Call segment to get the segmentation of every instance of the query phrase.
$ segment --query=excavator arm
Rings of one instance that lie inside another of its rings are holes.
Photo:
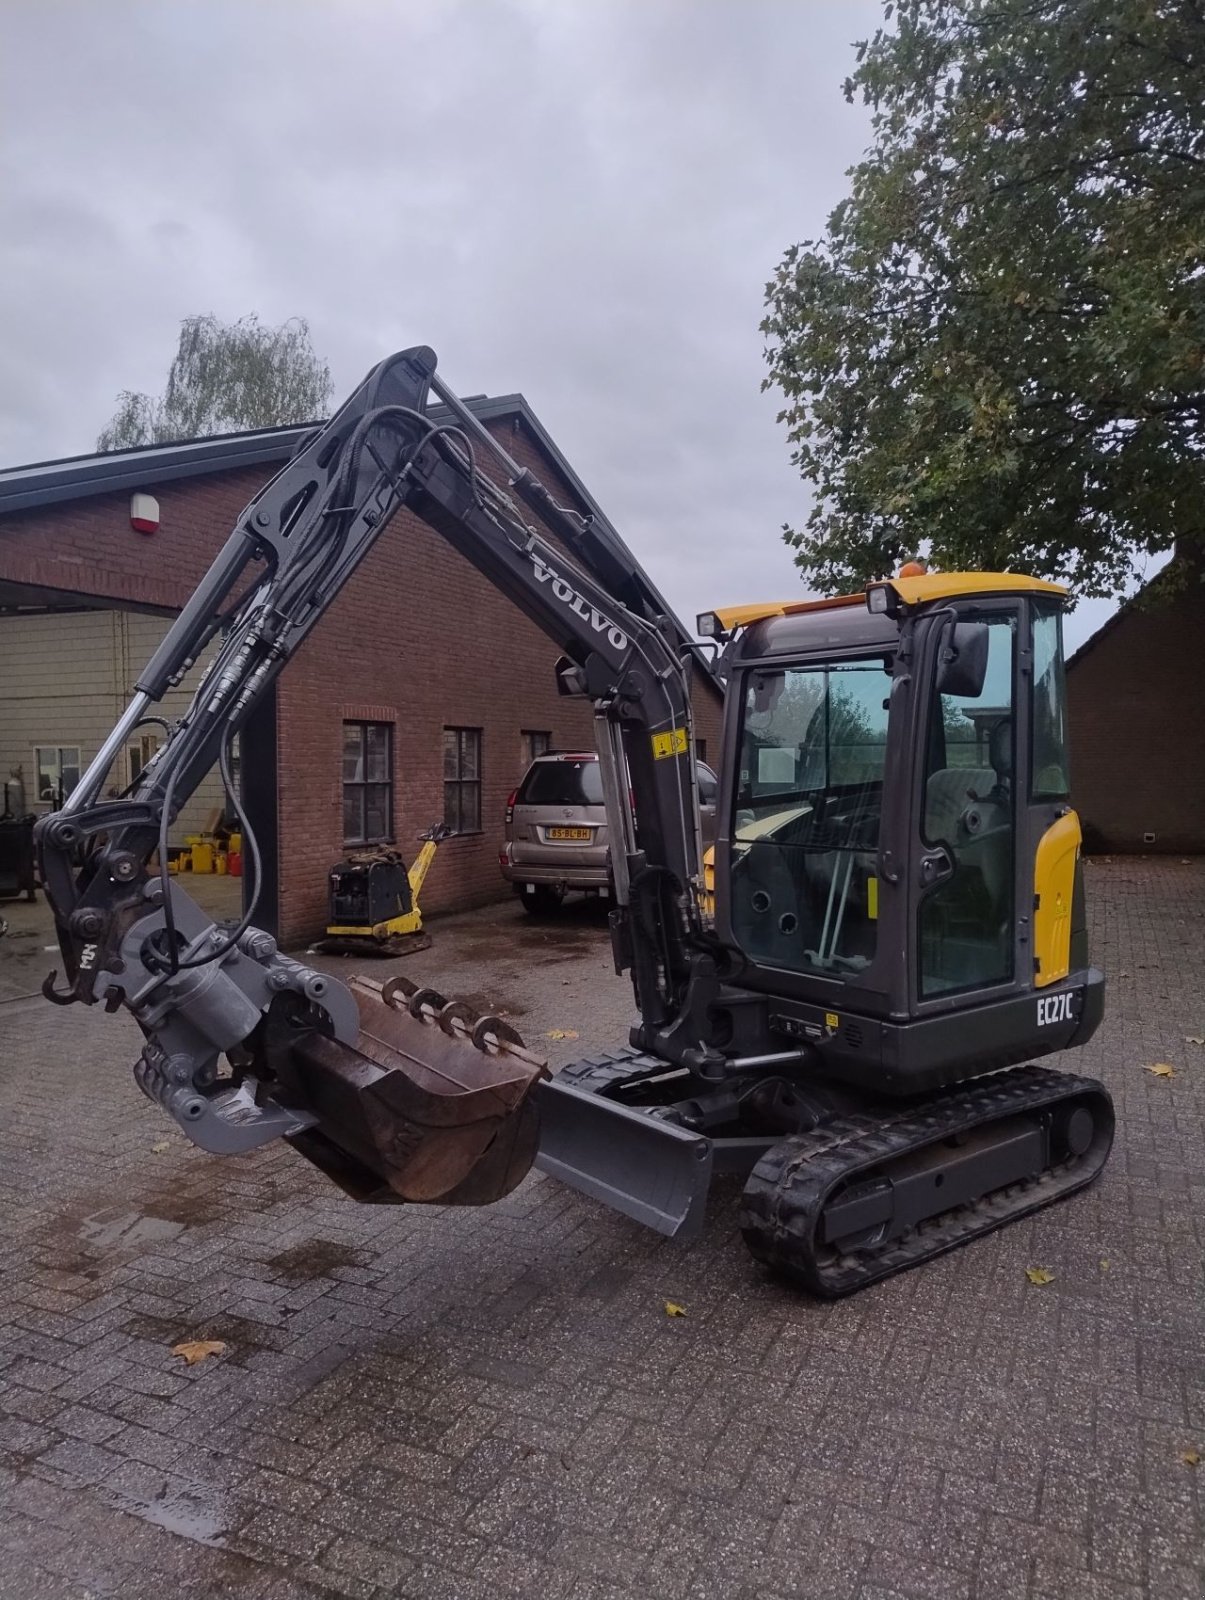
[[[62,810],[37,825],[42,879],[55,916],[67,983],[47,979],[48,999],[129,1009],[146,1037],[136,1079],[200,1145],[219,1152],[245,1150],[284,1134],[359,1197],[482,1201],[507,1191],[526,1171],[536,1146],[530,1091],[543,1069],[499,1019],[469,1020],[436,994],[404,984],[343,983],[287,957],[254,922],[254,903],[236,928],[217,928],[166,871],[169,824],[216,760],[237,807],[230,771],[232,743],[254,707],[400,510],[408,509],[437,531],[559,645],[561,688],[593,700],[617,899],[611,922],[617,969],[632,971],[644,1047],[704,1071],[713,1056],[692,1017],[702,1012],[690,995],[709,959],[702,920],[699,825],[688,678],[664,619],[612,535],[565,508],[503,451],[436,375],[434,352],[420,346],[384,361],[253,500],[141,677],[125,712]],[[112,762],[164,695],[210,651],[214,653],[189,707],[132,789],[120,799],[102,798]],[[540,533],[519,508],[521,499],[553,529],[561,548]],[[243,819],[254,886],[266,871]],[[486,451],[506,490],[481,465]]]

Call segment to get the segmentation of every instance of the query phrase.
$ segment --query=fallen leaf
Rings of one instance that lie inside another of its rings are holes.
[[[218,1340],[196,1340],[180,1342],[172,1348],[172,1354],[183,1358],[187,1365],[191,1366],[204,1361],[210,1357],[223,1354],[227,1348],[226,1342]]]
[[[1025,1271],[1027,1279],[1031,1284],[1039,1286],[1046,1285],[1054,1281],[1054,1273],[1044,1267],[1027,1267]]]
[[[1111,1264],[1109,1258],[1101,1258],[1099,1264],[1101,1272],[1107,1272],[1110,1268]]]
[[[1172,1065],[1162,1062],[1145,1065],[1143,1070],[1161,1079],[1169,1079],[1175,1077],[1175,1069]]]
[[[545,1037],[551,1040],[574,1040],[579,1038],[579,1033],[573,1030],[553,1029],[547,1032]]]
[[[667,1300],[664,1304],[665,1314],[670,1317],[685,1317],[687,1312],[685,1307],[676,1303]]]
[[[152,1153],[158,1154],[163,1153],[170,1148],[170,1140],[166,1139],[157,1140],[150,1148]]]
[[[1179,1459],[1182,1464],[1194,1468],[1199,1465],[1201,1458],[1200,1452],[1194,1449],[1190,1449],[1180,1453]]]
[[[1205,1037],[1197,1036],[1185,1036],[1185,1042],[1189,1044],[1200,1047],[1205,1047]]]

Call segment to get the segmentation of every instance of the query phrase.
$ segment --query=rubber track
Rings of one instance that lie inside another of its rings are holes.
[[[1101,1171],[1113,1140],[1112,1102],[1102,1084],[1094,1080],[1029,1065],[986,1076],[965,1088],[932,1097],[894,1113],[857,1114],[827,1122],[810,1134],[791,1137],[774,1146],[755,1166],[744,1191],[739,1225],[751,1254],[770,1269],[820,1296],[834,1299],[928,1260],[1087,1186]],[[825,1206],[838,1186],[911,1151],[1005,1117],[1083,1098],[1095,1102],[1097,1133],[1085,1156],[1067,1159],[1043,1173],[928,1220],[903,1237],[843,1255],[830,1251],[827,1260],[817,1257],[817,1237]]]

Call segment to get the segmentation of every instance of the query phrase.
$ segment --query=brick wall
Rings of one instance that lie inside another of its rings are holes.
[[[1083,819],[1089,848],[1117,851],[1205,852],[1205,692],[1202,662],[1205,649],[1205,586],[1190,572],[1185,589],[1168,601],[1132,604],[1077,654],[1068,668],[1073,798]]]
[[[549,730],[555,747],[594,746],[589,703],[557,696],[552,670],[558,654],[545,635],[465,560],[417,518],[404,514],[396,518],[280,680],[280,806],[282,821],[281,927],[284,939],[310,934],[325,919],[326,874],[341,836],[341,721],[365,715],[365,701],[394,714],[396,838],[403,853],[414,850],[417,832],[443,816],[443,728],[453,726],[482,729],[481,833],[451,838],[441,846],[422,893],[426,914],[479,904],[510,892],[498,869],[506,797],[521,778],[520,730]],[[561,503],[572,502],[572,492],[530,442],[503,423],[495,428],[509,452],[536,472]],[[705,686],[696,690],[698,734],[718,751],[720,697]]]
[[[520,730],[549,731],[556,745],[592,744],[590,707],[556,695],[552,669],[558,652],[543,634],[425,524],[405,514],[396,518],[279,680],[280,933],[287,943],[308,938],[325,924],[328,868],[342,855],[341,723],[354,717],[394,721],[395,835],[402,852],[414,852],[416,832],[443,816],[442,731],[447,725],[482,729],[482,832],[443,844],[423,892],[424,909],[430,913],[476,904],[509,892],[497,865],[506,796],[520,778]],[[0,580],[49,587],[117,603],[182,607],[243,508],[271,473],[260,466],[146,488],[160,498],[161,530],[149,539],[129,529],[126,492],[5,517],[0,525]],[[517,421],[492,424],[510,452],[536,472],[560,501],[572,503],[574,494]],[[697,729],[714,764],[719,748],[719,693],[703,683],[696,690]]]
[[[48,587],[134,606],[145,605],[177,610],[183,606],[245,505],[272,474],[261,466],[160,485],[149,482],[144,487],[159,498],[161,514],[160,532],[148,538],[129,527],[129,493],[123,492],[68,502],[47,509],[9,514],[0,521],[0,579],[15,583]]]

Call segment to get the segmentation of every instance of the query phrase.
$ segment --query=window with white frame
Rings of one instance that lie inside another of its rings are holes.
[[[160,740],[158,735],[141,735],[138,742],[128,746],[129,783],[133,784],[137,782],[159,748]]]

